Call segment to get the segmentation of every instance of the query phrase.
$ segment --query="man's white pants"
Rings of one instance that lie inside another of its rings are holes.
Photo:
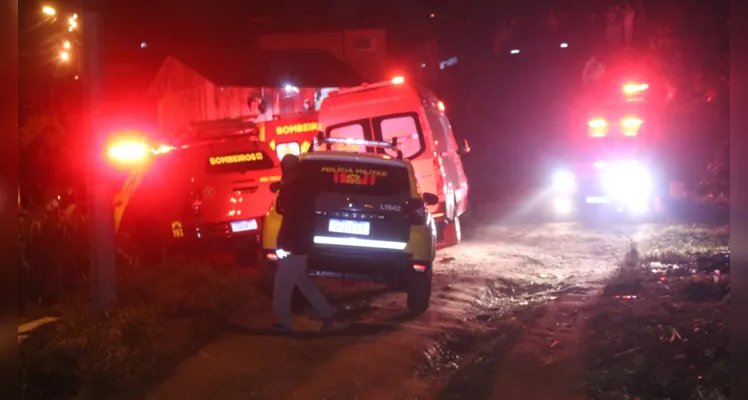
[[[279,264],[275,276],[273,298],[273,305],[275,314],[279,324],[285,328],[292,329],[291,305],[294,288],[298,286],[311,305],[319,314],[324,319],[332,318],[334,314],[334,309],[319,288],[307,273],[307,266],[308,256],[291,254],[279,260]]]

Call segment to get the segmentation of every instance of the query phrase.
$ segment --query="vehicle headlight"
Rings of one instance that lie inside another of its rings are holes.
[[[574,176],[571,172],[567,171],[559,171],[554,174],[552,183],[554,189],[567,192],[575,190],[575,180]]]
[[[651,184],[651,177],[647,169],[640,165],[625,165],[613,168],[604,175],[604,183],[611,196],[621,199],[639,199],[649,195]]]

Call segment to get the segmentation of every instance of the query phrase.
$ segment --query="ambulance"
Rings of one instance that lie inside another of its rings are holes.
[[[332,92],[322,103],[319,110],[319,129],[326,138],[349,138],[351,143],[340,143],[333,145],[331,150],[381,154],[395,157],[397,153],[390,149],[378,148],[357,144],[362,140],[367,141],[390,142],[396,137],[399,150],[413,165],[421,192],[438,194],[439,202],[428,207],[437,224],[438,236],[446,245],[457,245],[461,240],[460,219],[468,210],[468,180],[464,171],[461,157],[469,153],[470,149],[467,139],[458,144],[445,111],[445,105],[432,91],[420,85],[406,81],[404,77],[398,76],[390,80]]]

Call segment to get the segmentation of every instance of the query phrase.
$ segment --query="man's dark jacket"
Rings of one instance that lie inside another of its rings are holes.
[[[315,201],[318,193],[312,185],[302,180],[282,184],[276,202],[276,210],[282,214],[283,218],[277,240],[277,248],[299,255],[308,254],[313,242],[316,210],[315,209]]]

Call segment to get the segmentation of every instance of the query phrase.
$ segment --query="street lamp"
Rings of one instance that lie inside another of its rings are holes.
[[[70,57],[70,54],[66,51],[64,51],[60,53],[60,59],[65,62],[69,61]]]
[[[44,6],[42,9],[42,12],[47,15],[52,16],[56,15],[56,10],[52,7],[48,6]]]
[[[69,49],[71,48],[71,44],[70,41],[65,41],[63,45],[63,46],[65,49]]]

